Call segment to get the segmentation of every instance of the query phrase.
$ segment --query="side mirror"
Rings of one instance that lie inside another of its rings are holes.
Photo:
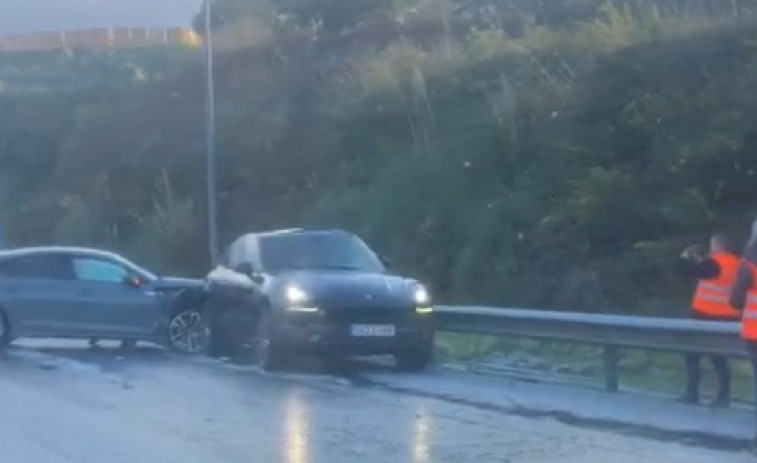
[[[390,259],[386,256],[385,255],[381,255],[379,256],[380,260],[385,267],[390,268],[392,264]]]
[[[139,277],[132,275],[128,275],[124,277],[124,279],[123,283],[127,286],[134,288],[138,288],[142,286],[144,283]]]

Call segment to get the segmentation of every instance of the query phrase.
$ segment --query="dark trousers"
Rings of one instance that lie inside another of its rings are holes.
[[[699,388],[701,380],[701,355],[694,353],[687,353],[685,357],[687,380],[686,397],[691,400],[696,401],[699,397]],[[711,356],[710,359],[712,363],[717,377],[718,385],[715,401],[720,402],[728,402],[730,399],[730,373],[727,358],[722,356]]]
[[[698,401],[699,397],[701,377],[701,359],[702,355],[695,353],[687,353],[685,356],[685,361],[687,377],[687,386],[685,396],[686,400],[691,401]],[[715,398],[715,402],[726,404],[730,401],[730,372],[727,358],[723,356],[709,356],[717,376],[718,388]],[[696,320],[711,321],[734,321],[734,319],[725,317],[713,317],[696,313],[691,314]]]
[[[753,387],[755,395],[755,411],[757,415],[757,412],[757,342],[751,341],[747,341],[747,350],[749,354],[750,362],[752,366],[753,376]],[[755,431],[755,440],[757,443],[757,431]],[[757,416],[755,418],[756,430],[757,428]]]

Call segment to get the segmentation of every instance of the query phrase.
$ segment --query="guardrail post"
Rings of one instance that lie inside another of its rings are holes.
[[[617,346],[604,346],[603,355],[604,360],[605,382],[605,387],[608,392],[617,392],[619,388],[618,366],[619,362],[619,354]]]

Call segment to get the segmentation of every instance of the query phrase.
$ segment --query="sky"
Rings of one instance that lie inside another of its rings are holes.
[[[189,25],[194,15],[199,11],[202,0],[0,0],[0,35],[8,33],[32,31],[95,27],[130,26],[180,26]]]

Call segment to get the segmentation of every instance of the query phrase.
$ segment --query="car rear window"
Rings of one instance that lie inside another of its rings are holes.
[[[0,262],[0,275],[11,278],[32,278],[45,279],[68,280],[73,278],[73,274],[66,260],[62,256],[44,255],[32,255],[10,258]]]

